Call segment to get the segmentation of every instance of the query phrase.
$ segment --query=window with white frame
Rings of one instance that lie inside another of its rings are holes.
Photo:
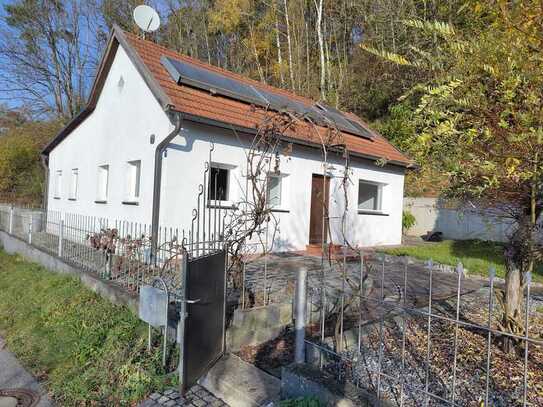
[[[136,160],[127,162],[127,172],[126,176],[127,184],[127,196],[128,201],[137,201],[140,196],[140,189],[141,167],[141,160]]]
[[[77,199],[78,191],[78,177],[79,173],[77,168],[75,168],[71,170],[70,190],[69,199],[71,200],[75,200]]]
[[[98,165],[97,180],[97,194],[96,201],[103,202],[107,201],[108,197],[109,170],[109,165]]]
[[[208,192],[209,201],[229,201],[229,186],[230,170],[226,168],[216,165],[212,165],[210,169],[210,174]]]
[[[270,207],[280,207],[282,202],[282,177],[278,175],[268,175],[267,184],[267,200]]]
[[[358,200],[358,211],[371,211],[378,212],[382,211],[382,194],[383,184],[375,182],[361,180],[359,181]]]
[[[54,193],[54,198],[59,199],[60,199],[61,195],[62,177],[62,170],[57,170],[55,173]]]

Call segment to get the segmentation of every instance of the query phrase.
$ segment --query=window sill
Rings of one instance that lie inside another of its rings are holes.
[[[290,213],[290,210],[285,208],[271,208],[272,213],[273,212],[280,213]]]
[[[390,216],[388,215],[390,214],[379,211],[365,210],[358,210],[358,214],[365,215],[385,216]]]
[[[237,209],[237,206],[231,201],[219,201],[213,202],[215,201],[209,201],[207,205],[207,208],[212,209]]]
[[[107,204],[107,200],[95,200],[94,203],[99,204]]]
[[[121,203],[124,205],[130,205],[137,206],[139,205],[139,201],[122,201]]]

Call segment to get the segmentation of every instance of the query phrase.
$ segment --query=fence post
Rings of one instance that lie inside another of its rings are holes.
[[[13,234],[13,230],[14,214],[14,207],[12,206],[10,206],[10,210],[9,225],[9,234]]]
[[[306,314],[306,289],[307,271],[305,267],[300,267],[298,273],[296,291],[296,312],[295,329],[296,333],[295,344],[295,363],[301,364],[305,362],[305,336]]]
[[[64,220],[61,219],[59,225],[59,235],[58,252],[58,256],[61,257],[62,257],[63,251],[63,245],[64,225]]]
[[[181,285],[180,302],[180,316],[177,329],[177,342],[179,346],[179,361],[178,365],[179,385],[179,393],[184,395],[185,390],[185,360],[186,356],[184,351],[185,345],[185,323],[187,315],[186,296],[187,272],[188,267],[187,256],[187,251],[183,249],[180,268]]]
[[[33,217],[31,213],[30,215],[29,231],[28,236],[28,242],[31,246],[32,243],[32,239],[33,225]]]

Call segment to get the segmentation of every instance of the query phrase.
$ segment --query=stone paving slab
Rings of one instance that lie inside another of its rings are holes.
[[[315,295],[323,285],[329,298],[337,297],[341,292],[350,293],[352,287],[360,286],[360,261],[346,261],[344,273],[341,263],[324,264],[324,273],[320,257],[301,255],[270,254],[264,258],[260,258],[247,264],[245,272],[245,288],[261,298],[265,295],[270,303],[288,303],[292,300],[298,269],[303,268],[307,269],[309,296]],[[423,306],[428,303],[430,291],[430,274],[426,265],[420,261],[411,261],[406,265],[403,258],[395,256],[385,256],[384,269],[382,261],[372,254],[366,259],[364,273],[364,285],[367,296],[372,299],[380,296],[381,286],[385,300],[399,302],[405,294],[407,304],[416,307]],[[459,278],[452,267],[434,264],[432,276],[432,298],[436,300],[446,299],[457,294]],[[484,286],[484,282],[463,277],[460,288],[462,294],[472,292]],[[345,285],[343,275],[348,281]]]
[[[176,407],[180,406],[187,407],[201,407],[205,406],[216,407],[228,407],[228,405],[222,400],[218,398],[201,386],[197,384],[190,389],[183,398],[177,390],[170,389],[160,393],[154,393],[146,400],[140,403],[138,407],[160,407],[164,406],[169,407]]]

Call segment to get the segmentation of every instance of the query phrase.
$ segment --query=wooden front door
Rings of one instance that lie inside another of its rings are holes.
[[[311,205],[310,212],[310,223],[309,244],[321,244],[323,241],[326,242],[326,237],[328,233],[328,219],[329,185],[330,180],[327,176],[325,179],[322,175],[313,174],[312,179]]]

